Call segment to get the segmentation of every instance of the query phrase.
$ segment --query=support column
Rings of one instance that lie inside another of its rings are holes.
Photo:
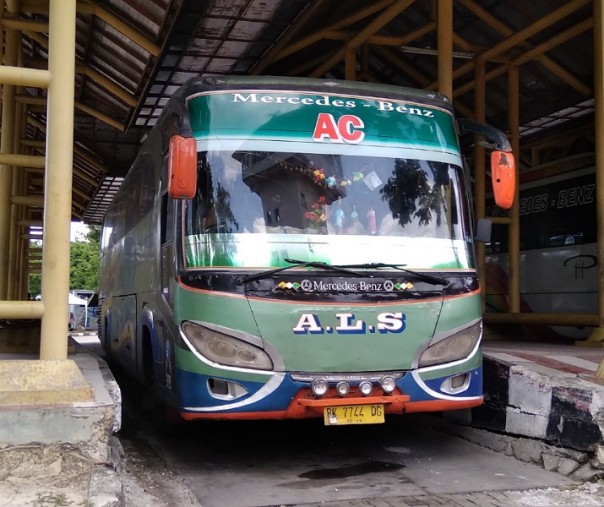
[[[480,143],[481,137],[475,135],[474,142],[474,175],[475,183],[474,194],[474,211],[477,219],[485,218],[486,212],[485,192],[486,188],[485,149]],[[477,62],[475,69],[475,80],[474,101],[475,121],[484,122],[486,118],[486,91],[485,66],[484,62]],[[485,258],[485,244],[482,242],[476,242],[477,266],[481,291],[481,299],[482,313],[484,314],[486,310],[486,289]]]
[[[508,71],[508,119],[510,135],[510,140],[514,156],[517,162],[516,165],[516,193],[513,205],[510,211],[509,240],[509,250],[508,254],[509,264],[509,305],[511,313],[520,313],[520,252],[519,229],[519,160],[520,156],[519,141],[519,124],[520,120],[519,109],[519,67],[516,65],[510,65]]]
[[[586,342],[593,344],[604,345],[604,51],[603,47],[604,41],[604,11],[603,0],[593,0],[594,62],[595,134],[596,196],[597,212],[597,244],[598,266],[598,318],[599,326],[592,331]],[[598,377],[604,377],[604,359],[597,372]]]
[[[48,117],[46,163],[42,274],[42,299],[46,308],[42,319],[40,359],[45,360],[61,360],[67,358],[68,302],[69,284],[71,203],[72,197],[74,105],[76,0],[49,1],[49,70],[52,77],[48,91]]]
[[[19,226],[18,228],[17,221],[22,218],[25,210],[23,207],[12,205],[10,216],[10,239],[8,263],[10,276],[7,281],[7,297],[11,300],[15,300],[20,299],[19,283],[20,283],[18,266],[19,262],[19,245],[22,241]],[[12,153],[16,154],[21,152],[21,142],[24,132],[24,105],[17,103],[15,106],[15,110],[13,140],[13,148]],[[23,177],[23,168],[14,168],[12,182],[12,195],[21,195]],[[19,60],[21,60],[21,45],[19,42]],[[16,86],[16,93],[18,94],[21,88]]]
[[[344,61],[345,65],[345,80],[357,80],[357,68],[356,47],[347,47],[346,49]]]
[[[438,75],[438,91],[445,96],[452,102],[453,98],[452,65],[453,39],[453,2],[450,0],[438,0]]]
[[[0,301],[8,298],[9,259],[11,215],[11,196],[13,185],[13,166],[6,164],[0,164]],[[2,94],[2,130],[0,138],[0,154],[12,154],[14,143],[15,97],[15,85],[4,83]],[[17,53],[19,45],[19,32],[13,29],[6,29],[6,45],[4,66],[17,66]]]

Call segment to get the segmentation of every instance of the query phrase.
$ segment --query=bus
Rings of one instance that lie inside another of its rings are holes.
[[[520,177],[520,279],[521,311],[540,313],[598,313],[598,281],[597,224],[595,178],[595,162],[593,153],[582,153],[523,172]],[[487,244],[486,271],[486,290],[487,312],[507,312],[508,277],[507,273],[508,255],[508,226],[493,224],[491,242]],[[586,339],[594,328],[586,327],[531,325],[524,327],[533,337],[564,341]],[[491,216],[505,216],[506,212],[500,209],[491,201],[487,207]]]
[[[469,181],[460,150],[460,132],[476,132],[497,146],[491,157],[501,204],[508,207],[514,169],[510,146],[501,130],[454,118],[452,105],[440,94],[386,85],[302,78],[229,76],[195,78],[180,87],[142,143],[140,151],[105,216],[101,240],[99,303],[101,307],[99,335],[108,359],[133,376],[182,419],[283,419],[322,418],[325,425],[382,423],[388,414],[462,409],[482,404],[481,307],[474,253]]]

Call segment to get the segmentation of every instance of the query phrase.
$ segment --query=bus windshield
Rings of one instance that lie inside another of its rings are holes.
[[[288,258],[337,264],[381,262],[421,268],[470,268],[474,265],[466,197],[460,167],[447,162],[394,157],[276,151],[227,150],[219,149],[198,152],[198,189],[195,199],[183,202],[185,260],[187,269],[207,267],[286,267]]]

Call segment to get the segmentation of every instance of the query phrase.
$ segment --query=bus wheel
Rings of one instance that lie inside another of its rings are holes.
[[[113,362],[111,355],[111,339],[109,335],[107,319],[105,318],[103,322],[103,326],[101,330],[103,338],[103,351],[105,356],[105,360],[107,364],[111,367]]]
[[[143,394],[142,398],[143,410],[149,414],[152,421],[159,431],[165,434],[171,435],[184,421],[180,416],[177,410],[160,400],[157,391],[161,388],[158,383],[153,358],[151,343],[151,337],[149,331],[145,328],[143,340]]]

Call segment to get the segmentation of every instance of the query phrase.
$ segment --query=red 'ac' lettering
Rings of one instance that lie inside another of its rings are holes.
[[[326,139],[335,143],[340,143],[344,142],[354,144],[359,143],[363,140],[365,133],[361,130],[364,128],[364,124],[360,117],[352,115],[343,115],[337,122],[331,113],[319,113],[313,134],[313,141],[323,142]]]
[[[364,124],[360,117],[352,115],[343,115],[338,121],[338,129],[341,137],[345,142],[354,144],[359,143],[363,140],[365,133],[360,129],[364,128]]]

